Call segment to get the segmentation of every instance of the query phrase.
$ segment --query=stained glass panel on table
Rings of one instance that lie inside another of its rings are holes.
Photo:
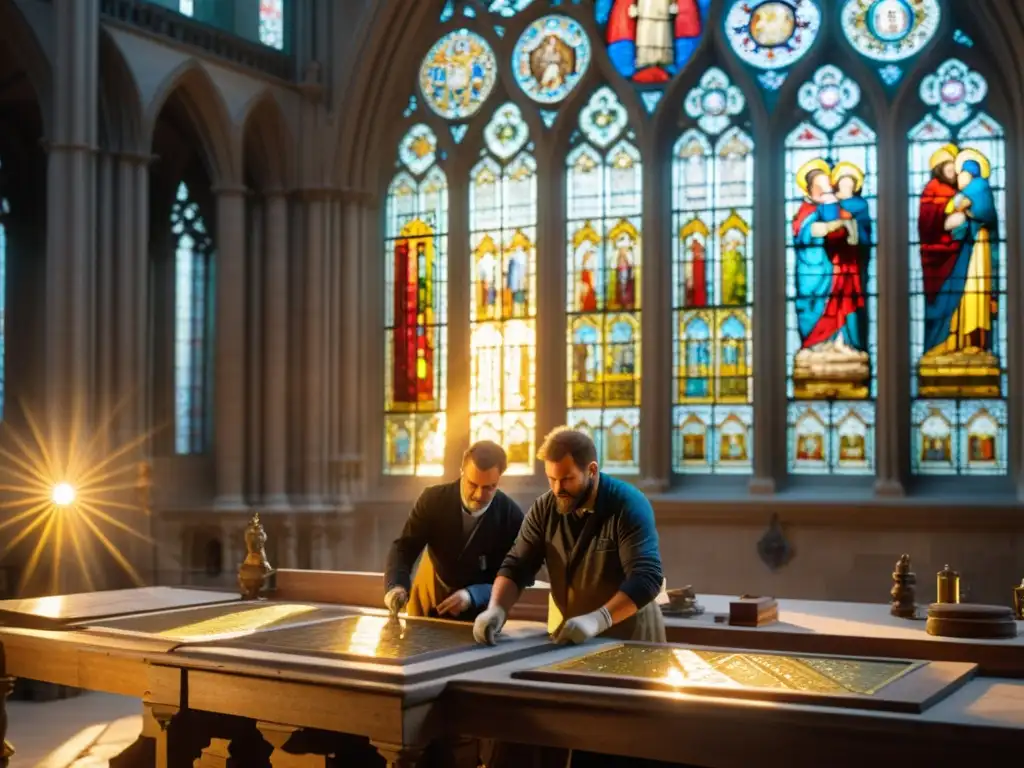
[[[192,197],[188,185],[181,181],[178,186],[171,214],[171,230],[175,240],[174,390],[175,394],[174,417],[175,452],[180,455],[199,454],[208,449],[211,430],[212,405],[210,385],[213,347],[212,328],[213,315],[212,239],[198,204]]]
[[[508,474],[532,474],[535,462],[536,300],[537,169],[529,141],[529,129],[518,106],[510,102],[498,108],[484,130],[485,152],[470,173],[470,247],[471,269],[470,300],[471,339],[470,414],[471,441],[490,439],[502,445],[508,453]]]
[[[918,94],[929,111],[909,132],[910,313],[911,319],[912,471],[924,475],[1004,475],[1007,471],[1007,275],[1003,229],[1006,218],[1006,151],[1003,127],[984,110],[988,87],[984,77],[959,60],[949,59],[922,80]]]
[[[497,76],[497,62],[491,46],[481,35],[468,29],[462,28],[446,33],[430,49],[420,65],[419,84],[425,103],[440,117],[451,120],[466,119],[476,114],[487,100],[493,90]]]
[[[696,126],[685,131],[676,142],[672,156],[673,254],[673,464],[676,472],[693,474],[750,472],[752,454],[752,346],[754,143],[748,132],[734,123],[744,108],[744,96],[721,69],[711,67],[685,98],[684,109]]]
[[[624,107],[610,88],[602,85],[580,112],[579,123],[567,161],[567,313],[568,425],[589,432],[597,444],[603,469],[618,474],[636,474],[639,470],[639,420],[641,364],[640,319],[642,252],[642,162]]]
[[[615,70],[643,92],[661,91],[691,60],[705,34],[711,0],[661,0],[638,3],[633,0],[595,0],[595,17],[603,35],[607,54]]]
[[[877,299],[874,232],[877,215],[876,134],[861,116],[860,87],[835,66],[822,66],[798,91],[799,106],[807,115],[786,138],[787,303],[788,468],[794,474],[872,474],[874,465],[874,399],[876,395]]]
[[[446,408],[448,193],[447,177],[437,164],[437,136],[423,123],[411,126],[398,146],[398,169],[389,187],[386,204],[385,280],[385,428],[384,470],[386,474],[437,476],[443,474],[446,430]]]
[[[567,16],[551,15],[538,19],[526,28],[517,42],[513,52],[513,75],[516,82],[526,95],[540,104],[551,105],[561,102],[573,91],[588,69],[592,55],[591,44],[586,32],[579,22]]]

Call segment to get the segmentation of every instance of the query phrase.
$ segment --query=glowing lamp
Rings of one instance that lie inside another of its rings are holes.
[[[69,483],[63,482],[54,486],[51,497],[54,504],[59,507],[66,507],[72,504],[75,500],[76,496],[75,490]]]

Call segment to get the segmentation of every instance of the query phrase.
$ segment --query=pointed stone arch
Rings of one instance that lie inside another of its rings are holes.
[[[102,146],[112,150],[131,153],[142,153],[148,150],[143,138],[143,119],[141,94],[136,81],[115,39],[105,28],[101,27],[99,46],[99,137]]]
[[[241,154],[239,132],[233,122],[221,93],[203,64],[191,58],[169,74],[155,91],[155,95],[145,111],[146,144],[151,145],[157,120],[166,107],[172,104],[181,108],[194,129],[201,144],[209,176],[215,186],[231,186],[240,183]]]
[[[241,121],[243,140],[243,163],[242,176],[247,182],[264,191],[286,189],[293,181],[293,163],[292,152],[294,140],[280,104],[268,88],[251,100],[245,107]]]

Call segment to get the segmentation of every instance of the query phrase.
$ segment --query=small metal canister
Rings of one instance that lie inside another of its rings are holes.
[[[943,570],[937,574],[937,603],[960,603],[960,577],[958,573],[950,569],[949,565],[946,565]]]
[[[1024,579],[1022,579],[1021,585],[1014,588],[1014,610],[1016,619],[1024,621]]]

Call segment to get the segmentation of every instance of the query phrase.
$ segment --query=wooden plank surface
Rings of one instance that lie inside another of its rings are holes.
[[[56,596],[0,601],[0,625],[47,629],[58,629],[74,623],[115,616],[229,602],[240,601],[240,596],[236,593],[167,587],[147,587],[135,589],[114,590]]]
[[[705,607],[705,614],[687,619],[665,616],[668,641],[714,646],[739,647],[759,650],[866,656],[877,656],[977,663],[982,674],[1024,678],[1024,634],[1010,639],[984,640],[938,637],[926,634],[924,618],[927,606],[921,606],[921,620],[907,620],[891,616],[888,604],[877,604],[779,599],[779,621],[762,627],[739,627],[716,622],[715,616],[728,616],[728,605],[732,597],[719,595],[698,595],[698,602]]]

